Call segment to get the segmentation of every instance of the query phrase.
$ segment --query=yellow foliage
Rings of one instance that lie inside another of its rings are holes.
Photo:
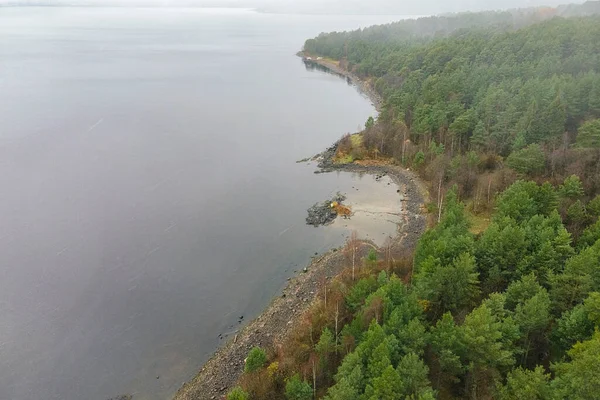
[[[276,360],[276,362],[271,363],[267,368],[268,375],[271,377],[278,373],[279,368],[279,364]]]
[[[341,216],[347,217],[351,215],[351,208],[338,203],[339,202],[333,201],[335,202],[331,203],[331,208],[334,209],[337,214]]]

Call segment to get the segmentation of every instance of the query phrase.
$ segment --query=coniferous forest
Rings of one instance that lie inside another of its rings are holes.
[[[587,193],[594,194],[600,187],[600,165],[598,158],[600,139],[600,16],[562,18],[542,9],[535,12],[470,14],[426,19],[373,27],[354,32],[325,34],[306,42],[305,49],[308,53],[336,59],[345,69],[370,82],[384,100],[377,124],[368,126],[364,133],[362,146],[351,150],[353,159],[387,157],[406,166],[422,169],[427,180],[444,180],[448,188],[457,182],[461,195],[475,196],[487,189],[491,177],[492,191],[498,192],[507,186],[498,172],[507,166],[515,173],[534,178],[545,177],[555,185],[574,173],[581,178]],[[600,2],[585,4],[586,10],[595,4],[600,13]],[[416,35],[419,26],[426,34]],[[487,174],[470,173],[477,169]],[[482,24],[475,24],[481,14]]]
[[[400,260],[383,259],[373,252],[364,258],[356,277],[343,273],[328,286],[325,298],[318,301],[280,349],[252,349],[239,387],[230,393],[227,399],[368,400],[422,399],[600,399],[600,167],[600,16],[589,15],[600,9],[594,2],[579,6],[498,13],[468,14],[403,22],[351,32],[323,34],[306,42],[305,53],[324,57],[371,84],[383,100],[378,119],[368,121],[356,139],[344,136],[337,147],[337,159],[355,163],[367,159],[412,168],[429,184],[431,227],[421,238],[413,253]]]

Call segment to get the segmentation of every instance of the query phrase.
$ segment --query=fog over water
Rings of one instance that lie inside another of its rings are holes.
[[[566,4],[582,3],[586,0],[435,0],[422,0],[418,2],[407,0],[243,0],[0,0],[0,5],[40,5],[115,6],[160,7],[231,7],[252,8],[266,12],[279,13],[294,13],[339,15],[343,14],[350,15],[437,15],[445,13],[492,10],[502,10],[533,7],[554,7]]]

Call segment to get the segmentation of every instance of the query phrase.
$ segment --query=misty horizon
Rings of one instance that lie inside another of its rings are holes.
[[[311,0],[306,1],[288,0],[0,0],[0,6],[42,6],[117,7],[189,7],[212,8],[241,8],[254,9],[261,12],[298,14],[341,14],[370,15],[379,14],[402,15],[436,15],[448,13],[473,12],[539,7],[557,7],[563,5],[584,3],[584,1],[542,0],[511,0],[507,1],[489,0],[484,1],[462,0],[449,3],[436,0],[425,0],[416,4],[407,2],[403,4],[388,0],[375,0],[366,4],[357,0],[344,1],[338,0],[327,0],[323,1]]]

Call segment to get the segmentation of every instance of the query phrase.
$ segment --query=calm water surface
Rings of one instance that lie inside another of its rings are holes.
[[[230,331],[242,314],[247,320],[255,316],[313,254],[340,244],[349,230],[347,222],[317,229],[303,225],[307,207],[339,190],[349,193],[350,202],[372,200],[379,205],[397,201],[394,187],[346,174],[313,175],[314,165],[297,164],[293,161],[318,152],[345,132],[354,131],[375,111],[369,101],[338,77],[307,69],[294,54],[306,39],[323,31],[349,29],[397,19],[392,17],[333,17],[265,15],[243,10],[0,8],[0,316],[0,400],[104,399],[124,393],[135,393],[134,399],[165,399],[196,371],[219,344],[218,334]],[[373,238],[383,227],[364,225]]]

